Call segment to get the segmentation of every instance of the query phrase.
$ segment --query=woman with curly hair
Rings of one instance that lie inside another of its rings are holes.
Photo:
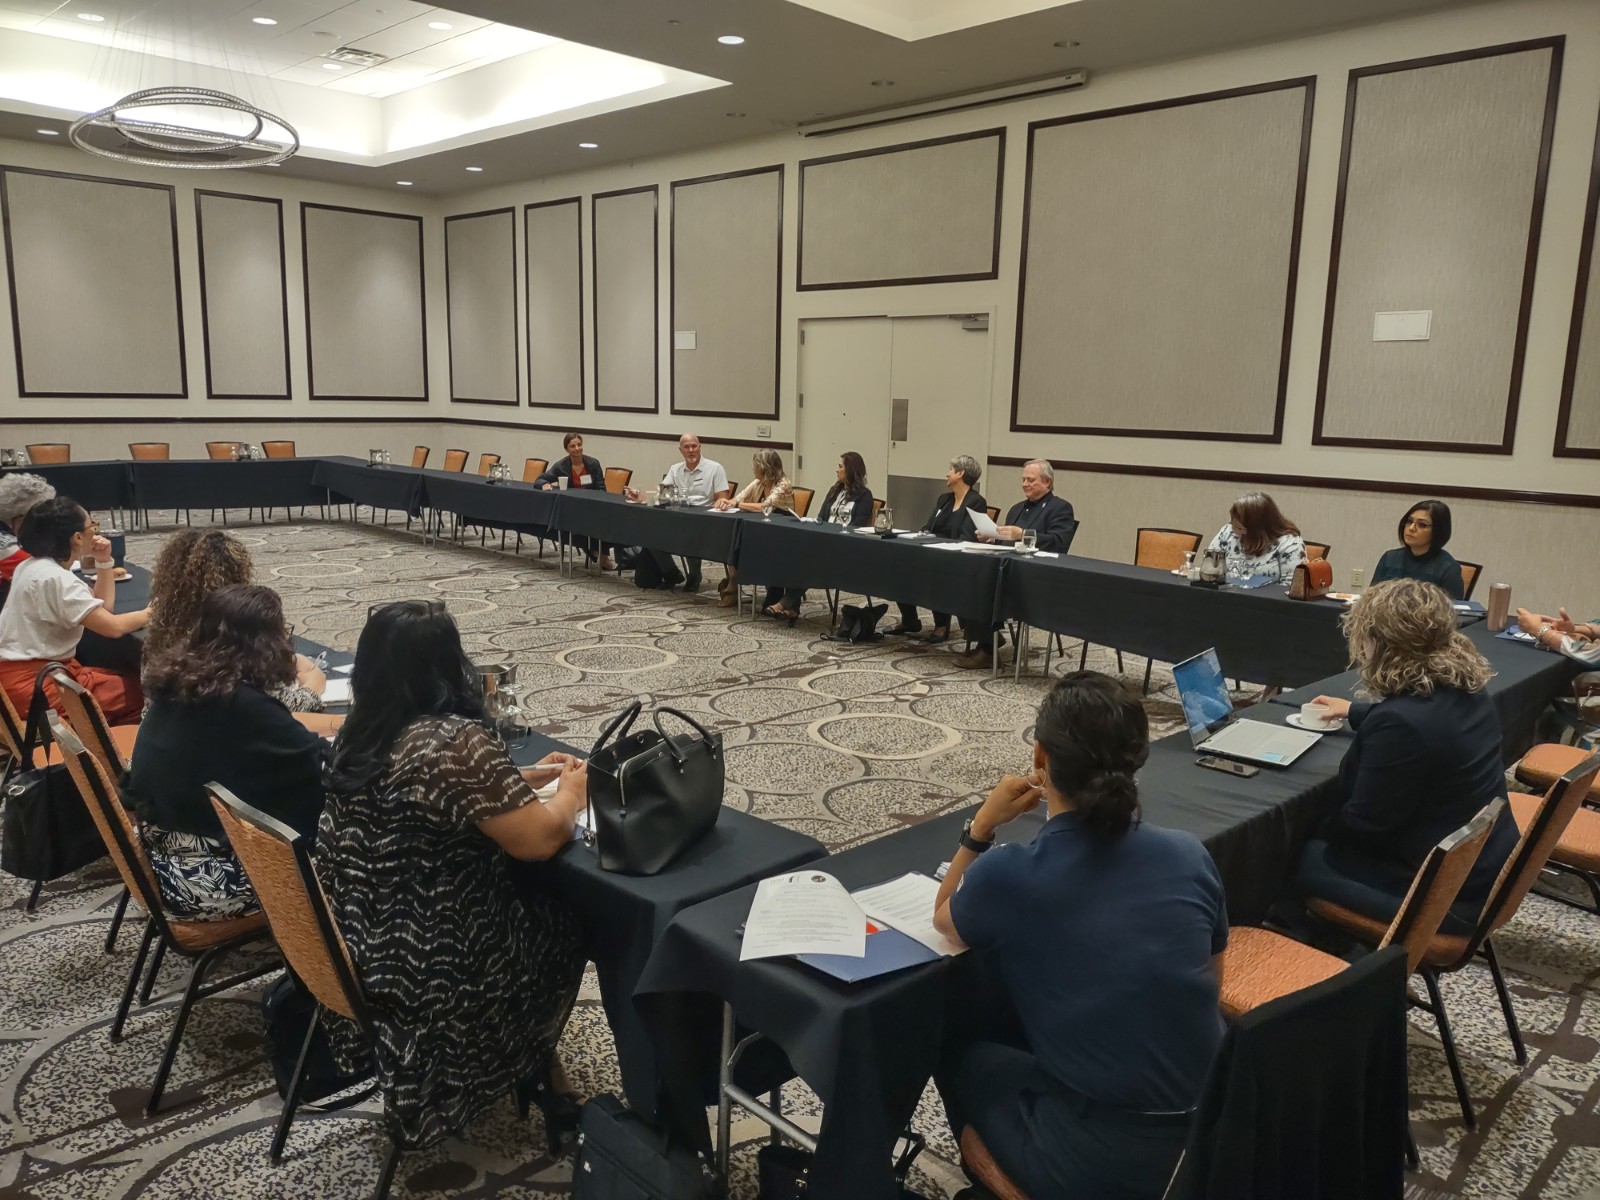
[[[1484,689],[1494,670],[1461,632],[1449,597],[1434,584],[1405,577],[1373,586],[1345,613],[1344,628],[1364,699],[1352,702],[1324,695],[1313,699],[1334,717],[1348,718],[1355,737],[1339,769],[1343,803],[1303,853],[1297,878],[1301,891],[1386,923],[1395,915],[1428,851],[1496,798],[1506,798],[1499,715]],[[1458,935],[1471,929],[1518,837],[1509,808],[1503,811],[1443,928]]]
[[[164,541],[152,571],[150,610],[152,614],[144,648],[145,660],[154,660],[186,640],[196,627],[203,602],[220,587],[252,583],[253,565],[247,548],[239,540],[219,530],[200,530],[185,528]],[[287,681],[274,687],[273,696],[292,712],[321,712],[321,694],[326,684],[325,676],[306,656],[294,654],[295,670]]]
[[[320,773],[329,744],[298,721],[272,693],[294,681],[294,653],[280,598],[269,587],[227,584],[204,598],[192,634],[145,661],[145,685],[152,701],[142,724],[125,791],[125,801],[140,817],[142,834],[168,913],[184,919],[221,919],[253,910],[259,903],[208,802],[205,784],[219,781],[248,803],[313,836],[324,804]]]

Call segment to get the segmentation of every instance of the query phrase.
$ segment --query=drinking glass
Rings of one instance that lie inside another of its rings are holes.
[[[1035,553],[1037,549],[1037,534],[1035,530],[1029,529],[1023,531],[1021,539],[1021,547],[1024,553],[1031,554]]]
[[[770,521],[771,514],[773,510],[773,505],[770,500],[764,500],[762,506],[762,516],[764,521]]]

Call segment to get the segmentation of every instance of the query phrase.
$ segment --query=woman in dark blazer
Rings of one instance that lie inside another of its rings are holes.
[[[975,486],[981,476],[981,467],[975,458],[963,455],[952,458],[946,480],[950,490],[940,495],[933,511],[922,530],[940,537],[961,540],[975,540],[975,529],[967,514],[967,509],[985,513],[988,505]],[[901,621],[883,632],[892,635],[914,634],[922,630],[916,605],[901,602],[899,606]],[[926,640],[931,644],[949,641],[950,614],[933,612],[933,630]]]
[[[1341,806],[1303,853],[1297,878],[1301,891],[1387,923],[1395,915],[1428,851],[1496,798],[1506,798],[1499,715],[1483,688],[1494,671],[1472,643],[1459,632],[1451,602],[1437,586],[1418,579],[1398,579],[1371,587],[1345,616],[1345,629],[1364,692],[1376,698],[1354,702],[1323,696],[1314,699],[1336,717],[1347,717],[1356,736],[1340,767]],[[1519,837],[1509,808],[1502,813],[1444,925],[1445,933],[1469,932]]]
[[[826,494],[817,517],[818,522],[838,524],[847,528],[871,524],[874,497],[867,485],[864,459],[858,452],[846,451],[840,456],[836,470],[836,482]],[[798,617],[806,589],[768,587],[763,601],[766,614],[794,623]]]
[[[605,480],[603,468],[598,460],[583,453],[583,438],[580,433],[570,432],[563,436],[563,447],[568,456],[554,461],[536,478],[535,483],[544,490],[571,489],[605,490]],[[600,566],[602,570],[614,570],[608,546],[601,546]],[[593,559],[592,543],[582,537],[573,542]]]

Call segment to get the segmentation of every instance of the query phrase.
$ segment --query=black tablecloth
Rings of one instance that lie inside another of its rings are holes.
[[[989,623],[994,619],[1003,571],[1010,569],[1007,554],[937,550],[930,546],[945,539],[886,539],[850,532],[837,524],[801,522],[777,517],[770,521],[748,521],[741,532],[738,563],[741,581],[791,588],[823,587],[841,589],[879,599],[911,603]]]
[[[516,529],[542,528],[551,525],[557,509],[559,492],[542,490],[533,485],[509,480],[492,484],[480,477],[442,471],[424,470],[419,473],[425,503],[433,509],[454,514],[468,523]]]
[[[1346,644],[1338,623],[1344,606],[1332,601],[1301,602],[1288,599],[1285,588],[1276,584],[1253,590],[1196,588],[1167,571],[1070,556],[1057,559],[1022,558],[1007,565],[1004,615],[1034,627],[1081,638],[1165,662],[1180,662],[1213,646],[1228,677],[1282,686],[1299,685],[1339,671],[1347,664]]]
[[[318,460],[310,458],[242,460],[163,460],[135,461],[128,464],[132,474],[134,503],[141,509],[240,508],[322,504],[327,499],[324,489],[313,482]]]
[[[560,492],[553,526],[569,534],[586,536],[608,545],[636,546],[723,563],[735,562],[735,549],[747,520],[737,513],[716,513],[705,507],[678,506],[662,507],[627,501],[624,497],[602,491],[582,489]]]
[[[1486,623],[1479,622],[1461,630],[1490,661],[1496,672],[1486,688],[1496,705],[1501,720],[1504,760],[1508,765],[1522,756],[1534,743],[1538,719],[1554,698],[1567,692],[1572,678],[1582,670],[1579,664],[1563,656],[1543,651],[1531,645],[1500,638],[1489,631]],[[1354,700],[1359,675],[1353,670],[1277,695],[1275,704],[1296,708],[1318,694]]]
[[[136,675],[140,670],[143,643],[142,632],[111,639],[86,629],[81,634],[75,657],[81,664]],[[148,569],[127,562],[129,577],[116,585],[115,612],[122,613],[136,611],[149,605],[151,578]]]
[[[45,479],[61,494],[70,497],[89,510],[99,509],[128,508],[133,507],[133,497],[130,464],[124,461],[92,461],[69,463],[34,465],[4,468],[5,472],[17,471],[35,474]]]
[[[419,509],[422,473],[409,467],[373,467],[354,457],[335,456],[317,459],[312,481],[331,492],[334,501],[414,513]]]

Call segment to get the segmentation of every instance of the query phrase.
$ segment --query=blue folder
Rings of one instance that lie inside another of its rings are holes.
[[[878,928],[875,924],[866,937],[864,956],[859,958],[844,955],[812,954],[795,955],[797,960],[838,979],[850,983],[872,978],[926,963],[938,961],[941,956],[923,944],[892,928]]]

